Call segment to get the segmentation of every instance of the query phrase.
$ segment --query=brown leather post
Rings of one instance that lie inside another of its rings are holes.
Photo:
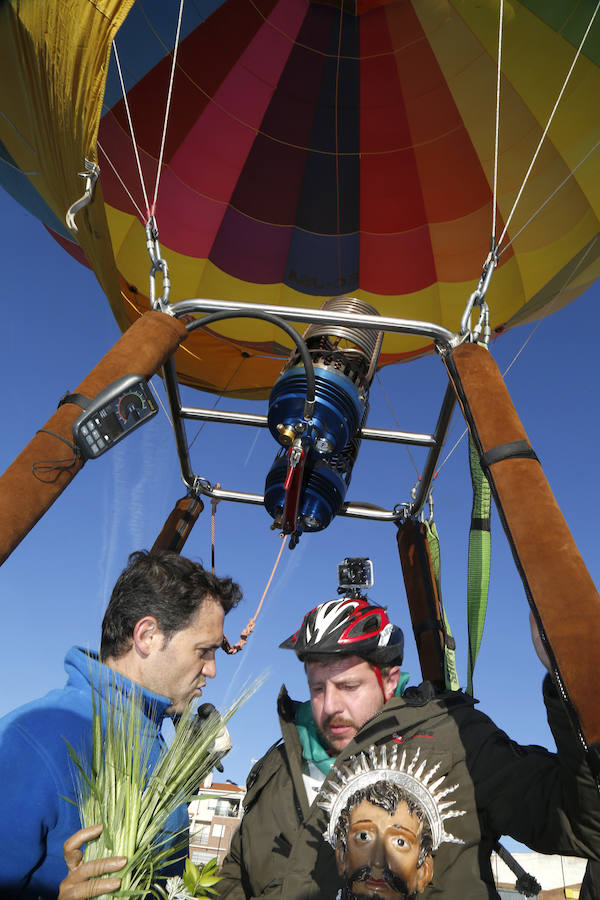
[[[437,586],[432,564],[430,551],[424,524],[410,518],[398,525],[397,541],[408,603],[423,679],[430,681],[442,690],[445,686],[444,665],[444,635]]]
[[[159,550],[168,550],[180,553],[192,529],[204,507],[202,500],[198,496],[188,495],[178,500],[165,522],[152,548],[152,552]]]
[[[528,456],[528,439],[494,360],[484,347],[464,343],[445,357],[445,363],[485,470],[533,612],[552,661],[555,685],[567,703],[575,727],[590,749],[589,760],[596,773],[600,774],[600,705],[594,688],[597,683],[600,654],[600,597],[580,555],[535,454]]]
[[[83,462],[64,441],[73,442],[72,426],[82,409],[73,403],[64,403],[42,427],[0,478],[0,565],[5,560],[51,505],[82,467]],[[138,374],[148,378],[170,357],[187,334],[185,327],[180,321],[164,313],[152,311],[147,313],[131,326],[74,391],[91,398],[120,377],[131,374]]]

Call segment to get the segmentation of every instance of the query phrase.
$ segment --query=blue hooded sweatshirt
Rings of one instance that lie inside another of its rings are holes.
[[[60,881],[67,875],[63,854],[63,842],[81,826],[78,809],[72,802],[75,796],[74,769],[67,748],[67,740],[78,755],[90,755],[92,731],[92,683],[99,708],[99,697],[116,690],[131,690],[132,682],[98,661],[97,655],[74,646],[65,657],[65,667],[68,677],[66,685],[12,712],[0,720],[0,769],[2,776],[0,797],[0,898],[57,898]],[[153,737],[149,763],[152,770],[164,743],[160,730],[165,712],[171,703],[169,699],[137,687],[142,700],[144,714]],[[175,821],[168,822],[170,830],[180,830],[188,826],[187,809],[182,805]]]

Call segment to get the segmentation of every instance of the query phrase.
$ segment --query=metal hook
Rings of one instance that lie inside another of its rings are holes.
[[[158,238],[159,236],[158,229],[155,217],[152,215],[148,220],[145,227],[147,248],[151,262],[150,275],[149,273],[150,285],[150,303],[152,308],[165,312],[169,312],[170,308],[168,302],[170,291],[170,281],[167,261],[162,256]],[[156,295],[156,273],[160,271],[162,275],[163,294],[157,300]]]
[[[70,206],[66,213],[65,218],[66,223],[69,230],[76,234],[79,231],[74,218],[78,212],[89,204],[93,197],[96,182],[100,172],[99,166],[86,159],[84,160],[85,172],[78,172],[78,176],[86,179],[85,191],[82,197]]]
[[[434,509],[433,492],[431,490],[425,503],[428,507],[429,513],[426,519],[425,514],[424,508],[420,511],[419,515],[419,519],[421,523],[426,523],[431,524],[434,520]],[[413,495],[414,500],[415,489],[414,487],[411,492]]]
[[[403,522],[407,520],[409,512],[410,506],[406,501],[394,505],[393,512],[395,517],[395,521]]]
[[[203,494],[212,494],[213,486],[209,480],[200,476],[195,476],[189,492],[194,496],[199,497]]]
[[[432,524],[434,520],[434,508],[433,491],[431,491],[429,495],[427,503],[429,510],[429,515],[427,520],[428,524]]]
[[[471,332],[471,317],[474,306],[482,307],[478,323],[473,332],[473,337],[479,341],[483,332],[483,340],[487,343],[490,335],[489,320],[489,310],[485,298],[493,273],[498,263],[498,246],[493,238],[491,248],[482,268],[482,273],[476,289],[470,296],[461,320],[460,335],[464,336]]]
[[[481,313],[477,325],[473,328],[472,337],[472,341],[475,343],[484,343],[487,347],[491,334],[491,330],[489,322],[490,318],[489,313],[489,308],[486,302],[484,300],[481,305]]]

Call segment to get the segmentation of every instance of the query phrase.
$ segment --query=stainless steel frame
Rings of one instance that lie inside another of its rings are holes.
[[[170,313],[177,317],[193,314],[223,311],[267,312],[283,320],[304,323],[324,323],[334,326],[350,325],[354,327],[429,337],[433,341],[440,352],[446,352],[460,342],[461,338],[446,329],[432,323],[387,317],[338,313],[327,310],[232,302],[201,299],[180,301],[169,308]],[[455,401],[454,391],[449,383],[444,395],[435,429],[432,435],[372,428],[362,428],[361,439],[430,447],[422,476],[414,499],[400,503],[389,509],[374,505],[346,502],[340,515],[373,520],[397,522],[406,517],[418,515],[427,501],[437,464],[446,435]],[[206,479],[195,474],[192,469],[184,421],[189,419],[265,428],[268,416],[182,406],[174,363],[172,359],[164,366],[163,372],[172,419],[183,482],[190,491],[216,499],[258,505],[263,505],[263,495],[216,488]]]

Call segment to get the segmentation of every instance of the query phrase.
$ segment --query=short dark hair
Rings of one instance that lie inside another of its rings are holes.
[[[336,846],[338,842],[347,850],[347,838],[352,810],[364,800],[383,809],[392,816],[402,801],[406,804],[411,815],[416,815],[423,826],[421,834],[420,850],[417,867],[421,866],[428,855],[432,855],[433,841],[431,829],[429,822],[420,803],[410,794],[398,785],[392,782],[382,780],[360,789],[351,795],[340,814],[335,830]]]
[[[225,614],[237,604],[242,596],[240,586],[227,577],[220,578],[204,569],[202,565],[171,551],[136,551],[129,556],[128,564],[115,583],[110,600],[103,619],[100,652],[101,659],[120,658],[130,648],[136,623],[145,616],[154,616],[167,641],[178,631],[186,627],[196,612],[207,599],[220,603]]]

